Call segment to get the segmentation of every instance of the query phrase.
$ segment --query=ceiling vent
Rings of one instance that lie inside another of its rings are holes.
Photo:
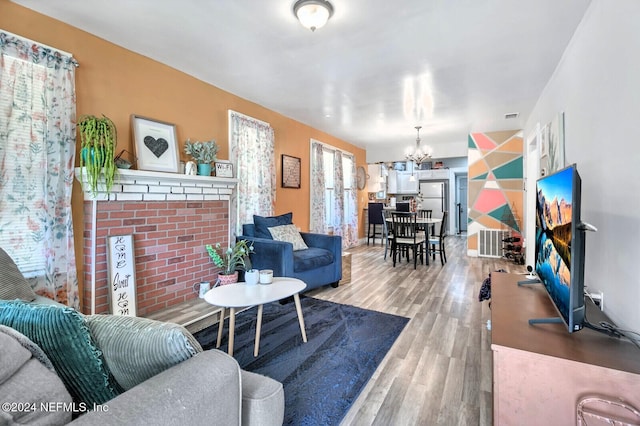
[[[515,112],[517,113],[508,113],[504,115],[505,119],[514,119],[518,117],[519,115],[519,113]]]

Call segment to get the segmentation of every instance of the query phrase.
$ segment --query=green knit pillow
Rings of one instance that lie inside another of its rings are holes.
[[[124,316],[104,315],[91,315],[85,317],[92,334],[97,344],[101,349],[108,367],[119,384],[126,390],[171,367],[190,358],[203,350],[198,341],[184,327],[177,324],[161,322],[145,318]]]
[[[71,308],[52,305],[32,304],[16,301],[0,301],[0,323],[15,329],[29,338],[43,350],[52,363],[58,375],[76,403],[84,402],[89,408],[97,404],[104,404],[123,391],[108,370],[101,353],[95,344],[81,314]]]

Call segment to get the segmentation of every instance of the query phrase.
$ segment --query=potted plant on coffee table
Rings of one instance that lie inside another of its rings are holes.
[[[116,128],[112,120],[105,116],[101,118],[91,115],[82,115],[77,124],[81,140],[80,165],[81,181],[83,178],[83,172],[87,174],[87,181],[91,193],[94,194],[98,191],[98,183],[101,173],[104,175],[104,182],[106,191],[109,192],[112,188],[117,169],[114,159],[114,153],[117,142],[117,135]]]
[[[188,138],[185,143],[184,152],[192,157],[198,163],[198,175],[206,176],[210,176],[211,172],[211,163],[216,160],[216,155],[219,150],[217,143],[213,140],[201,142],[199,141],[192,142]]]
[[[254,252],[252,243],[245,240],[238,240],[234,245],[227,248],[226,250],[222,248],[221,244],[217,243],[215,247],[211,245],[206,245],[206,250],[216,266],[221,269],[218,275],[218,284],[223,285],[238,282],[238,270],[251,270],[251,263],[249,258],[249,254]]]

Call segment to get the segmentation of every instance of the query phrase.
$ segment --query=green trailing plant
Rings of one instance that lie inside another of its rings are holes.
[[[81,140],[80,161],[81,179],[83,179],[82,173],[86,172],[88,185],[90,190],[94,195],[97,191],[101,171],[104,175],[106,192],[111,190],[117,170],[114,158],[114,153],[117,142],[117,135],[116,128],[112,120],[105,116],[101,118],[91,115],[84,115],[79,118],[78,125]]]
[[[199,164],[210,164],[216,160],[216,155],[219,150],[219,146],[217,144],[215,140],[201,142],[199,141],[192,142],[188,138],[185,143],[184,152],[189,155]]]
[[[233,247],[229,247],[225,250],[223,250],[220,243],[215,244],[215,248],[211,245],[206,245],[206,250],[216,266],[221,269],[221,274],[226,275],[232,275],[237,270],[250,270],[252,267],[249,257],[250,252],[254,254],[253,243],[249,242],[246,240],[239,240]]]

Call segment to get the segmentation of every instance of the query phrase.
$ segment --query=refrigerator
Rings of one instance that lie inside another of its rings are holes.
[[[432,217],[442,219],[443,213],[448,207],[448,181],[420,181],[419,186],[419,196],[418,200],[421,200],[418,205],[418,209],[432,210]]]

